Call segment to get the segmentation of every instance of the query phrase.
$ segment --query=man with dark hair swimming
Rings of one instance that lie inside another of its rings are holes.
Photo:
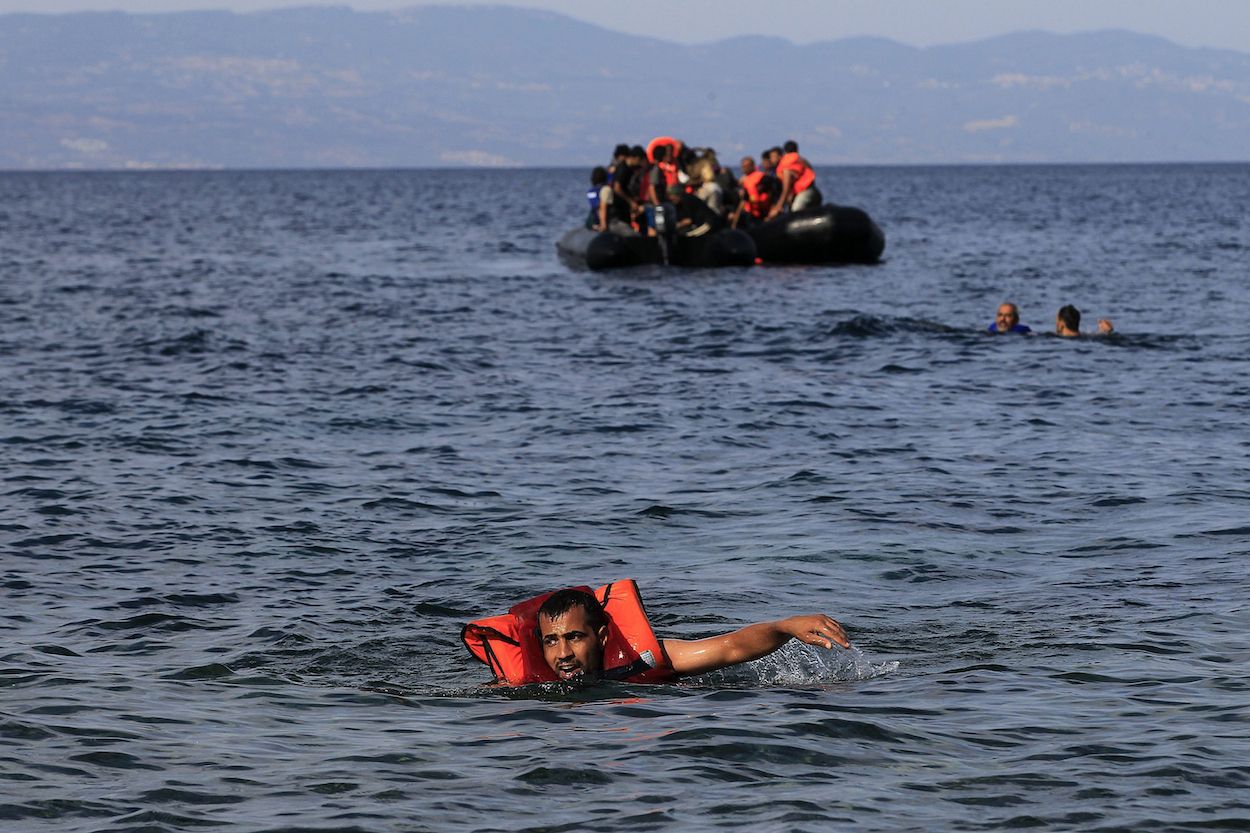
[[[841,625],[827,615],[814,614],[749,625],[731,633],[697,640],[661,639],[659,643],[676,676],[695,675],[754,660],[776,651],[792,638],[829,649],[835,644],[849,649],[850,643]],[[608,635],[608,618],[597,597],[583,590],[571,588],[553,593],[540,607],[538,613],[539,638],[546,663],[561,680],[600,679],[603,673],[603,654]]]
[[[1062,337],[1076,337],[1081,335],[1080,329],[1081,313],[1075,306],[1069,304],[1059,308],[1056,319],[1056,334]],[[1111,334],[1114,330],[1112,322],[1107,319],[1098,319],[1099,334]]]

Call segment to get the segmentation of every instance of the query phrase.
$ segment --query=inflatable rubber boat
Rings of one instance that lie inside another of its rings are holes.
[[[757,224],[745,230],[755,243],[758,258],[765,263],[804,264],[839,263],[870,264],[879,261],[885,245],[884,234],[867,213],[858,208],[826,204],[822,206],[780,216],[773,220]]]
[[[756,246],[750,235],[741,230],[724,229],[696,237],[673,235],[665,237],[627,236],[608,231],[598,232],[584,228],[576,228],[566,233],[556,244],[559,257],[569,265],[594,271],[652,264],[667,264],[686,267],[700,268],[754,265],[756,261]]]

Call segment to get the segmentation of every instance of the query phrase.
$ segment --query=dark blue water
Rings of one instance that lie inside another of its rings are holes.
[[[1250,166],[830,169],[821,173],[827,197],[868,209],[887,233],[886,263],[871,267],[578,274],[556,262],[554,239],[582,216],[583,171],[0,174],[0,827],[7,831],[129,831],[1004,830],[1188,831],[1250,828],[1250,342]],[[770,659],[675,686],[492,692],[457,640],[461,623],[558,585],[637,578],[661,635],[692,638],[791,613],[829,611],[849,628],[854,652],[788,647]],[[987,337],[981,332],[1004,299],[1044,334],[1065,302],[1117,324],[1111,338]]]

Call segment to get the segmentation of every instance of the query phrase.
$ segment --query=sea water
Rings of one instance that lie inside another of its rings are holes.
[[[1221,166],[830,168],[819,171],[827,198],[867,209],[888,237],[882,265],[579,273],[557,262],[553,242],[584,217],[585,170],[0,174],[0,827],[7,831],[229,831],[1054,830],[1188,831],[1250,828],[1250,326],[1250,165]],[[461,624],[551,588],[636,578],[661,636],[691,639],[790,614],[827,611],[847,626],[853,651],[790,645],[769,658],[674,685],[496,690],[458,641]],[[1058,306],[1114,320],[1116,334],[1063,340],[1050,334]],[[984,331],[1000,301],[1016,302],[1034,337],[990,337]]]

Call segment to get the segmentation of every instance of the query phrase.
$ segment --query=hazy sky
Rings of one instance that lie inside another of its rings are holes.
[[[800,43],[859,35],[878,35],[917,45],[963,41],[1024,29],[1043,29],[1058,32],[1119,28],[1163,36],[1185,45],[1222,47],[1250,53],[1250,0],[607,0],[494,0],[500,4],[549,9],[621,31],[649,34],[681,42],[703,42],[746,33],[778,35]],[[19,11],[50,13],[93,10],[157,12],[215,9],[250,11],[302,5],[345,5],[360,10],[383,10],[426,4],[428,0],[344,0],[337,2],[266,0],[0,0],[0,13]]]

